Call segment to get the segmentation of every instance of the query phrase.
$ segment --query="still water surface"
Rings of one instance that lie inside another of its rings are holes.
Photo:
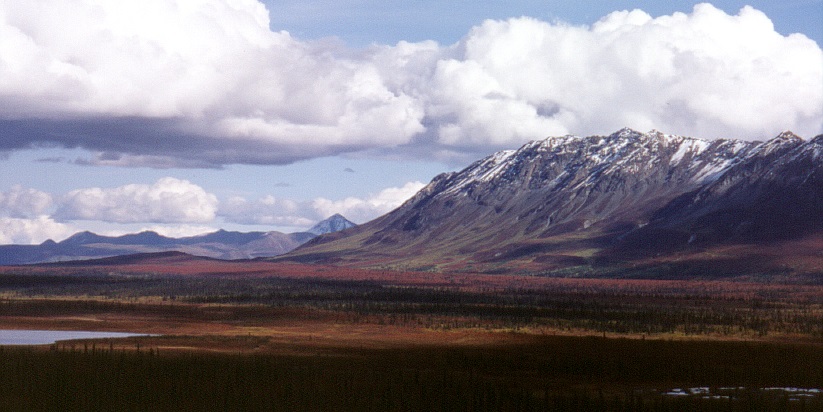
[[[147,336],[147,334],[141,334],[117,332],[66,331],[31,330],[0,330],[0,345],[33,345],[50,344],[62,340],[89,339],[114,338],[120,338],[136,336]]]

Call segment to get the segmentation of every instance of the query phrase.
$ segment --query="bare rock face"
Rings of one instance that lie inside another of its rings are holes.
[[[655,212],[648,227],[630,237],[627,245],[648,247],[654,238],[665,236],[675,245],[682,242],[698,245],[727,241],[754,242],[785,240],[823,231],[823,135],[807,142],[789,132],[784,132],[776,138],[758,145],[721,175],[692,191],[683,194]],[[638,246],[632,241],[641,241]]]
[[[454,262],[479,262],[532,257],[535,262],[543,255],[588,256],[635,250],[661,251],[714,242],[787,238],[821,230],[823,215],[822,136],[807,142],[787,131],[765,143],[718,139],[710,141],[652,131],[645,134],[626,128],[608,136],[565,136],[530,142],[517,150],[500,151],[458,172],[441,174],[397,210],[342,235],[321,237],[298,249],[291,257],[308,261],[377,262],[409,262],[410,268]]]

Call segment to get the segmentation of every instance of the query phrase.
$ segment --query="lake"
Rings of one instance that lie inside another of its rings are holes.
[[[0,330],[0,345],[36,345],[51,344],[57,341],[66,340],[87,339],[120,338],[138,336],[148,336],[148,334],[142,334],[119,332],[102,332],[80,331],[62,331],[40,330]]]

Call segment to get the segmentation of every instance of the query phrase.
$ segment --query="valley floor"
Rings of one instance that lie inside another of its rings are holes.
[[[386,272],[293,265],[259,267],[218,262],[210,268],[179,265],[165,273],[142,268],[70,267],[8,268],[0,272],[0,329],[90,330],[147,333],[155,336],[63,342],[26,348],[0,347],[0,385],[11,389],[0,394],[0,410],[50,410],[57,405],[49,402],[61,393],[76,393],[77,408],[101,410],[147,409],[160,410],[203,409],[204,405],[222,405],[235,410],[823,410],[823,284],[793,279],[765,283],[746,278],[705,281],[665,280],[620,280]]]

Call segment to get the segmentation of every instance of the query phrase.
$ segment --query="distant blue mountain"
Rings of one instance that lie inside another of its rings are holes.
[[[285,234],[277,231],[263,232],[239,232],[222,230],[202,235],[178,238],[166,237],[152,231],[147,231],[115,237],[98,235],[88,231],[79,232],[60,242],[48,240],[39,245],[0,245],[0,265],[14,265],[101,258],[142,253],[151,253],[175,251],[200,256],[222,259],[246,259],[276,256],[288,252],[319,235],[355,225],[340,215],[335,215],[314,226],[310,231]]]

